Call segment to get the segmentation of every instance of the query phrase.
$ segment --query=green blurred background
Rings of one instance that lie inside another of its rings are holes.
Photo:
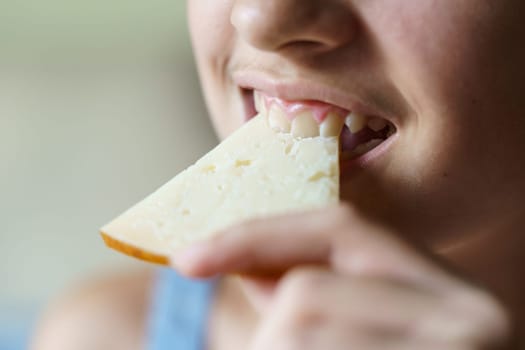
[[[18,0],[0,2],[0,255],[0,349],[22,349],[36,317],[47,303],[69,287],[85,279],[111,270],[139,268],[144,266],[103,247],[97,231],[99,227],[166,181],[216,144],[216,140],[206,116],[192,59],[185,17],[185,0],[116,0],[110,1]]]

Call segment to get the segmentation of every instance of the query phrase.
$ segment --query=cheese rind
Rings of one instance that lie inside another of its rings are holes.
[[[248,122],[206,155],[149,196],[101,229],[106,243],[113,248],[141,259],[161,263],[167,263],[167,256],[176,249],[209,236],[218,231],[243,220],[288,212],[318,208],[339,202],[339,146],[337,137],[294,138],[290,133],[278,133],[270,128],[266,117],[259,115]]]

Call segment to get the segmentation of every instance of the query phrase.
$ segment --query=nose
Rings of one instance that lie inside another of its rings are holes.
[[[356,34],[356,19],[352,10],[340,0],[235,0],[231,15],[231,21],[240,36],[251,45],[261,50],[267,51],[302,50],[306,48],[312,52],[321,52],[334,49],[348,44]]]

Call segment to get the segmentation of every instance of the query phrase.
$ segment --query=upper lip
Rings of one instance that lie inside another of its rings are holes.
[[[244,71],[237,71],[232,73],[232,77],[235,83],[241,88],[255,90],[259,91],[267,95],[283,99],[289,101],[295,101],[314,100],[334,105],[344,109],[364,115],[371,116],[380,117],[395,123],[396,116],[384,111],[363,98],[356,93],[345,91],[329,85],[323,84],[315,80],[309,80],[297,78],[288,78],[284,77],[274,78],[272,75],[260,72]]]

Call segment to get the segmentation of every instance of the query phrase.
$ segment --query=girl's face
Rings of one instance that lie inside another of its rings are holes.
[[[345,199],[353,203],[367,216],[402,233],[434,245],[448,244],[468,234],[478,234],[519,218],[525,184],[525,0],[189,0],[189,19],[195,53],[206,99],[215,126],[222,138],[253,116],[253,90],[278,98],[284,102],[313,100],[360,112],[368,117],[379,117],[395,127],[395,133],[375,149],[356,160],[342,174],[342,192]]]

